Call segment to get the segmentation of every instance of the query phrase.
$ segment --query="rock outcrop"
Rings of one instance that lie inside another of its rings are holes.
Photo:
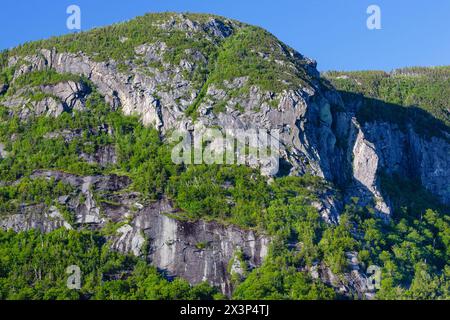
[[[358,260],[356,252],[347,252],[346,257],[349,270],[340,276],[335,275],[329,267],[322,263],[317,263],[307,270],[311,275],[313,279],[318,279],[332,287],[338,292],[344,296],[350,296],[359,299],[370,300],[375,297],[375,288],[373,284],[369,284],[369,280],[365,270],[362,269],[362,266]]]
[[[4,230],[12,230],[16,232],[19,232],[31,230],[38,230],[42,232],[47,233],[60,228],[72,229],[72,227],[63,217],[59,210],[55,206],[48,207],[43,204],[37,204],[39,205],[22,206],[19,211],[1,219],[0,220],[0,228]]]
[[[143,255],[144,241],[148,238],[147,258],[156,266],[168,276],[181,276],[190,282],[196,284],[206,281],[219,288],[227,295],[231,295],[233,289],[230,277],[229,263],[238,250],[242,251],[250,270],[260,265],[267,254],[269,243],[269,238],[257,234],[251,231],[244,231],[232,226],[224,226],[214,222],[196,221],[198,222],[180,221],[169,216],[175,212],[168,200],[163,200],[143,208],[138,212],[132,222],[121,227],[117,232],[118,236],[113,237],[112,247],[123,252],[132,252],[136,255]]]
[[[389,174],[396,173],[401,176],[419,180],[426,189],[437,196],[444,204],[450,204],[450,156],[450,145],[447,139],[436,137],[426,137],[419,135],[410,125],[405,132],[392,123],[384,122],[372,122],[370,123],[365,123],[362,130],[364,132],[365,140],[372,144],[374,152],[378,162],[377,168]]]
[[[73,110],[83,111],[85,101],[85,97],[89,92],[89,88],[82,82],[67,81],[58,83],[53,85],[44,85],[37,87],[26,87],[18,89],[12,96],[8,97],[2,101],[2,105],[11,109],[11,113],[17,115],[22,119],[26,119],[31,115],[39,116],[41,115],[57,117],[64,112],[70,112]],[[18,69],[17,77],[26,71]],[[40,94],[39,98],[35,97]]]

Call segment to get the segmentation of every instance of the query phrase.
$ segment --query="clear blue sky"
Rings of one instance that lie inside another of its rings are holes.
[[[388,70],[405,66],[417,66],[450,65],[450,1],[446,0],[279,0],[131,0],[124,1],[112,0],[47,0],[33,1],[14,0],[2,2],[0,14],[0,49],[10,48],[24,42],[64,34],[70,32],[66,27],[66,9],[69,4],[80,5],[82,16],[82,30],[126,20],[145,13],[167,11],[213,13],[236,19],[263,27],[303,54],[318,61],[319,70],[346,70],[379,69]],[[382,30],[368,30],[366,26],[366,9],[371,4],[379,5],[382,11]]]

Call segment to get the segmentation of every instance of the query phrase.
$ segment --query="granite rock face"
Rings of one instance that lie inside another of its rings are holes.
[[[405,129],[401,129],[397,124],[383,121],[367,122],[360,124],[353,114],[349,113],[352,118],[350,127],[348,131],[348,155],[352,162],[353,182],[348,185],[348,194],[359,195],[363,201],[368,201],[372,198],[376,208],[379,212],[388,215],[392,213],[389,198],[384,195],[380,180],[381,174],[396,175],[415,181],[420,181],[423,187],[438,198],[443,204],[450,205],[450,176],[449,172],[450,164],[450,144],[448,138],[435,136],[429,137],[417,133],[411,125],[407,125]]]
[[[322,263],[317,263],[307,270],[313,279],[319,279],[324,283],[334,288],[338,292],[344,296],[351,296],[356,297],[359,299],[370,300],[375,298],[375,287],[370,285],[370,280],[366,272],[368,270],[363,270],[361,265],[357,257],[358,256],[356,252],[346,252],[346,256],[348,268],[348,271],[340,276],[335,275],[329,267]]]
[[[2,101],[2,105],[11,109],[11,113],[18,115],[22,119],[26,119],[31,115],[39,116],[41,115],[57,117],[64,112],[70,112],[74,110],[82,111],[84,107],[85,97],[89,92],[89,88],[81,82],[66,81],[51,85],[44,85],[36,87],[31,87],[27,86],[19,89],[11,96]],[[16,78],[20,75],[24,74],[25,71],[18,69]],[[37,99],[32,97],[37,94],[41,94],[43,98]]]
[[[198,221],[194,222],[183,221],[170,216],[178,213],[167,198],[150,204],[142,204],[140,194],[123,190],[131,183],[128,178],[114,175],[106,176],[89,176],[83,177],[56,171],[37,171],[32,174],[31,179],[54,179],[55,183],[60,181],[73,187],[74,191],[70,194],[58,197],[58,203],[68,208],[71,219],[61,213],[58,207],[42,204],[23,206],[16,212],[0,220],[0,228],[17,232],[36,229],[46,233],[60,228],[73,229],[77,228],[102,229],[109,224],[118,225],[117,229],[107,237],[113,250],[145,258],[169,277],[179,276],[184,278],[194,285],[205,281],[221,289],[224,294],[231,296],[233,289],[229,265],[236,252],[242,252],[249,270],[260,265],[268,252],[270,238],[251,231],[245,231],[233,226],[226,226],[213,222]]]
[[[278,175],[291,174],[295,175],[309,173],[320,176],[329,180],[343,182],[350,167],[341,149],[336,146],[337,135],[332,128],[334,119],[331,110],[331,104],[336,103],[343,105],[337,93],[322,88],[315,67],[315,63],[308,61],[306,69],[315,80],[311,85],[293,90],[286,90],[277,94],[264,91],[253,85],[247,94],[234,98],[225,90],[219,89],[212,85],[208,88],[207,97],[199,105],[199,118],[194,122],[185,112],[188,106],[192,105],[201,91],[182,77],[182,67],[166,65],[163,72],[155,71],[152,77],[147,76],[134,69],[130,71],[132,75],[123,74],[117,71],[117,65],[114,61],[106,62],[95,62],[84,54],[61,53],[43,49],[40,55],[25,57],[29,63],[26,68],[21,67],[14,77],[30,72],[51,68],[59,73],[70,73],[83,76],[90,80],[110,104],[112,109],[119,108],[127,115],[134,114],[140,115],[143,123],[157,127],[162,134],[176,130],[184,132],[201,132],[213,127],[235,135],[241,130],[277,130],[279,136],[281,169],[272,174]],[[69,97],[82,96],[81,91],[77,94],[59,94],[67,101],[58,108],[49,108],[55,116],[67,107],[82,109],[82,98],[80,103],[73,102]],[[166,47],[162,44],[155,44],[135,49],[149,59],[156,59],[157,53]],[[246,84],[246,78],[240,78],[226,85],[229,91],[237,90]],[[212,107],[223,101],[228,101],[226,112],[211,112]],[[262,168],[262,173],[269,172],[263,159],[254,164]],[[12,100],[5,105],[12,108],[20,106],[22,102]],[[198,64],[206,63],[205,58],[193,53]],[[160,91],[163,83],[171,91]],[[61,89],[55,86],[51,92],[60,93]],[[235,105],[240,105],[242,110],[232,110]],[[10,58],[10,66],[14,65],[15,60]],[[24,98],[13,96],[19,100]]]
[[[118,235],[113,238],[112,247],[123,252],[130,252],[141,256],[144,242],[148,238],[147,258],[169,277],[176,276],[181,276],[191,283],[196,284],[206,281],[220,288],[223,293],[230,296],[233,289],[230,276],[229,264],[237,250],[242,252],[250,269],[254,268],[260,265],[267,254],[269,243],[269,238],[257,234],[251,231],[244,231],[232,226],[224,226],[214,222],[196,221],[198,222],[179,221],[169,216],[175,212],[168,200],[162,200],[140,210],[131,223],[123,226],[118,231]]]
[[[7,157],[8,155],[8,153],[3,149],[5,148],[4,144],[0,143],[0,159],[3,158]]]
[[[449,145],[447,140],[435,138],[427,140],[410,129],[406,134],[389,123],[367,123],[361,126],[355,118],[353,111],[345,106],[338,93],[321,85],[313,62],[309,62],[305,68],[314,81],[296,90],[288,90],[278,93],[264,91],[256,86],[251,87],[247,94],[236,96],[231,93],[246,85],[248,78],[237,78],[233,81],[224,83],[224,89],[210,84],[204,99],[200,101],[198,108],[199,116],[195,123],[184,111],[194,103],[202,88],[183,78],[183,70],[191,70],[197,66],[185,61],[178,66],[165,64],[162,71],[154,69],[151,76],[142,73],[139,68],[131,69],[130,74],[119,73],[116,61],[96,62],[83,53],[59,53],[54,50],[42,49],[40,55],[25,57],[29,64],[21,66],[16,72],[15,78],[25,73],[50,68],[60,73],[70,73],[84,76],[91,81],[113,109],[120,108],[126,114],[139,114],[144,124],[156,126],[162,134],[176,130],[201,132],[213,127],[232,134],[241,130],[255,129],[262,130],[278,130],[280,146],[280,168],[277,174],[301,175],[307,173],[320,176],[339,185],[354,184],[350,196],[357,196],[367,202],[374,201],[379,213],[390,215],[389,199],[384,199],[379,185],[378,174],[380,170],[390,173],[408,174],[408,177],[418,177],[425,187],[448,204],[450,200],[450,192],[448,184]],[[34,113],[56,116],[68,109],[82,110],[84,98],[89,92],[81,83],[68,82],[41,88],[41,90],[59,99],[47,98],[34,104]],[[164,42],[138,46],[135,51],[150,61],[162,61],[162,53],[168,49]],[[14,109],[27,103],[19,96],[15,95],[2,104]],[[208,59],[200,53],[192,51],[193,60],[196,65],[205,65]],[[108,155],[99,161],[105,163],[116,161],[110,150],[103,150]],[[225,112],[214,112],[214,106],[225,101]],[[263,173],[272,174],[264,168],[264,162],[254,163],[261,168]],[[19,108],[24,115],[31,112],[29,108]],[[92,162],[103,156],[84,157]],[[10,66],[18,62],[10,59]],[[225,31],[224,37],[231,34]]]
[[[363,201],[368,199],[372,196],[375,203],[375,207],[381,214],[389,215],[391,211],[381,193],[377,173],[380,168],[380,159],[376,148],[373,142],[369,139],[367,139],[365,133],[361,129],[358,123],[354,119],[352,131],[354,142],[352,153],[353,159],[353,174],[355,180],[355,184],[360,186],[355,194],[362,196]]]
[[[35,229],[45,233],[61,228],[72,229],[71,225],[65,221],[62,215],[56,207],[47,207],[42,204],[38,204],[38,205],[22,206],[18,212],[12,214],[7,217],[0,219],[0,228],[4,230],[11,230],[18,232]]]
[[[412,127],[408,127],[406,132],[399,129],[397,125],[385,122],[365,123],[363,130],[366,137],[373,145],[379,160],[378,168],[390,174],[394,173],[413,179],[418,179],[427,190],[439,197],[443,203],[450,204],[450,145],[447,139],[435,137],[424,137],[415,132]]]
[[[447,139],[421,136],[409,125],[406,131],[389,122],[360,122],[356,115],[359,102],[345,103],[338,92],[325,84],[316,68],[316,63],[280,43],[269,49],[284,59],[275,59],[263,52],[257,53],[264,58],[285,66],[293,75],[302,74],[305,79],[299,87],[277,91],[264,90],[253,83],[248,75],[213,84],[208,77],[201,81],[193,81],[188,75],[209,65],[211,57],[194,48],[184,49],[183,54],[190,58],[174,63],[167,62],[164,56],[173,49],[163,41],[159,40],[135,46],[134,53],[144,64],[145,68],[134,61],[100,61],[84,52],[60,52],[54,48],[39,50],[36,54],[23,57],[10,57],[8,67],[15,67],[12,83],[24,75],[35,71],[52,70],[58,73],[82,76],[100,93],[113,110],[120,110],[126,115],[138,115],[144,124],[158,129],[162,137],[169,139],[168,134],[176,129],[185,132],[203,132],[209,128],[215,128],[233,135],[242,130],[278,130],[280,167],[276,173],[272,173],[261,160],[253,165],[260,167],[263,174],[280,176],[312,174],[321,177],[337,186],[344,193],[341,201],[331,193],[323,194],[321,200],[313,204],[327,223],[338,223],[340,210],[350,197],[359,197],[362,203],[374,202],[377,212],[388,219],[393,210],[380,185],[380,173],[397,174],[419,180],[425,188],[440,198],[443,203],[450,204],[450,145]],[[0,228],[18,231],[35,228],[47,232],[59,228],[102,228],[108,223],[118,224],[117,231],[109,236],[112,249],[145,257],[169,276],[182,276],[194,284],[205,280],[219,287],[228,296],[233,290],[228,269],[239,270],[239,266],[231,261],[236,251],[240,249],[251,268],[259,266],[266,255],[270,238],[233,227],[203,221],[185,222],[175,219],[176,211],[167,199],[148,204],[142,203],[139,194],[123,191],[131,182],[127,177],[105,176],[80,177],[53,171],[37,171],[32,178],[50,178],[70,184],[77,191],[57,200],[69,208],[74,217],[71,225],[57,208],[40,205],[26,206],[8,217],[0,219]],[[64,81],[55,84],[22,88],[11,94],[7,85],[0,84],[0,95],[7,94],[0,103],[24,120],[31,115],[43,115],[58,117],[62,112],[83,111],[91,89],[84,81]],[[200,22],[183,15],[179,15],[157,25],[165,32],[176,30],[190,38],[200,31],[206,40],[215,43],[233,36],[240,27],[239,23],[213,18]],[[86,162],[97,163],[104,167],[118,162],[114,146],[107,146],[91,154],[79,154]],[[61,137],[67,142],[78,138],[83,132],[66,130],[47,134],[46,139]],[[360,273],[355,270],[353,278],[346,279],[354,285],[341,290],[364,292]],[[319,265],[314,273],[331,283],[336,282],[328,270]],[[46,96],[38,101],[28,98],[30,93],[42,92]],[[186,111],[192,106],[196,106],[196,119]],[[0,159],[8,155],[0,141]],[[100,202],[95,197],[98,192],[109,201]],[[112,128],[92,128],[111,134]],[[121,71],[121,63],[126,65],[128,71]]]

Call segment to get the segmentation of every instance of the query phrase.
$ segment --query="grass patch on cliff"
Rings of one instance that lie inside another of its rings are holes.
[[[297,89],[302,86],[308,86],[308,81],[312,78],[306,72],[301,64],[301,58],[296,58],[289,59],[289,50],[293,50],[284,45],[268,32],[259,27],[247,26],[237,31],[236,34],[226,40],[220,48],[214,69],[209,79],[210,83],[214,83],[222,85],[224,80],[232,81],[233,79],[241,77],[250,77],[246,85],[248,90],[248,86],[259,86],[263,91],[279,92],[289,89]]]
[[[26,73],[16,78],[12,87],[19,88],[26,86],[31,86],[50,85],[57,84],[57,83],[70,81],[79,82],[82,80],[82,77],[80,76],[68,73],[59,73],[51,69],[46,69],[48,70],[37,71]]]

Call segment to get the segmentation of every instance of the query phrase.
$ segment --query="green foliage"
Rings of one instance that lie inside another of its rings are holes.
[[[391,199],[392,205],[395,210],[396,219],[404,218],[408,219],[420,217],[429,209],[445,213],[450,211],[449,210],[448,206],[442,205],[437,197],[423,187],[420,181],[407,178],[398,174],[394,174],[390,175],[380,171],[380,176],[381,188],[388,198]]]
[[[93,29],[87,32],[74,33],[63,36],[50,38],[50,39],[26,43],[9,51],[9,56],[17,55],[21,56],[31,54],[35,54],[40,49],[45,48],[50,49],[55,48],[60,52],[69,52],[76,53],[81,51],[96,59],[98,61],[108,61],[112,59],[119,62],[135,59],[135,48],[140,45],[147,43],[153,43],[157,41],[165,42],[169,48],[175,48],[168,53],[167,60],[176,63],[184,53],[185,49],[193,49],[197,48],[206,52],[211,49],[213,43],[207,40],[204,32],[194,33],[192,37],[188,37],[186,33],[174,28],[167,30],[157,27],[171,19],[178,21],[181,19],[175,14],[171,13],[161,13],[159,14],[150,14],[144,15],[123,23],[116,24],[106,27]],[[204,20],[211,16],[189,15],[190,17]]]
[[[11,83],[14,73],[14,68],[2,68],[4,69],[0,69],[0,85],[8,85]],[[3,52],[3,55],[5,55],[5,52]]]
[[[55,49],[59,52],[66,52],[77,53],[81,51],[96,61],[108,61],[113,60],[117,62],[118,72],[128,72],[129,66],[132,63],[145,67],[145,62],[140,55],[136,54],[135,48],[141,45],[161,42],[165,43],[169,49],[164,53],[164,62],[179,66],[181,59],[192,60],[192,51],[198,51],[205,57],[213,61],[219,44],[222,39],[200,28],[195,32],[186,32],[175,27],[161,28],[160,26],[171,20],[182,23],[180,15],[172,13],[161,13],[144,15],[123,23],[119,23],[106,27],[93,29],[87,32],[74,33],[44,40],[26,43],[18,47],[2,53],[6,57],[18,56],[22,57],[26,55],[38,54],[40,49]],[[199,88],[203,85],[209,72],[208,65],[196,65],[193,72],[183,75],[188,79],[193,81]],[[216,16],[188,14],[188,18],[195,19],[199,22],[205,23],[212,18],[221,18]],[[223,19],[225,25],[241,26],[238,22]],[[156,67],[150,62],[146,67]],[[158,64],[158,68],[163,67]]]
[[[357,242],[356,249],[359,253],[360,260],[364,262],[365,266],[376,265],[382,267],[382,278],[381,289],[376,296],[381,299],[417,299],[426,298],[431,299],[448,297],[448,291],[449,283],[448,272],[450,257],[450,219],[445,210],[441,212],[432,210],[418,211],[423,205],[412,202],[409,207],[405,207],[403,212],[396,210],[393,219],[387,222],[376,216],[371,208],[362,208],[354,204],[347,206],[344,217],[351,223],[353,237]],[[427,293],[420,293],[425,286],[429,286]],[[408,216],[404,212],[409,212]]]
[[[289,267],[279,260],[272,261],[266,261],[263,266],[253,271],[244,282],[237,287],[233,297],[234,299],[249,300],[281,300],[285,299],[304,300],[330,300],[335,298],[336,296],[333,290],[327,287],[318,281],[314,281],[306,274],[302,272],[298,272],[294,267]]]
[[[136,48],[144,44],[164,43],[168,49],[164,51],[163,61],[177,67],[182,60],[193,62],[194,70],[182,72],[184,78],[192,81],[199,93],[194,103],[185,112],[195,119],[197,109],[211,84],[223,86],[225,81],[231,81],[238,77],[249,77],[246,85],[232,93],[233,95],[247,94],[250,86],[259,86],[261,89],[277,93],[283,90],[308,86],[313,77],[307,71],[309,62],[293,50],[282,43],[265,30],[220,17],[209,15],[162,13],[160,14],[148,14],[129,21],[91,30],[87,32],[74,33],[44,40],[27,43],[2,53],[0,62],[12,57],[22,58],[27,55],[40,54],[40,49],[54,49],[58,52],[84,53],[96,61],[115,61],[119,72],[127,73],[131,65],[136,65],[144,72],[150,72],[148,68],[162,69],[164,64],[146,61],[141,55],[136,53]],[[41,77],[49,75],[45,72],[34,72],[17,78],[17,86],[29,85],[57,81],[53,78],[48,79]],[[209,31],[209,27],[205,25],[213,18],[218,20],[233,33],[224,38]],[[194,30],[186,30],[176,24],[183,24],[185,18],[193,20],[199,27]],[[200,63],[192,60],[193,52],[199,52],[207,61]],[[0,82],[9,83],[7,70],[0,73]]]
[[[43,116],[23,121],[11,116],[4,110],[0,127],[1,141],[5,141],[8,157],[0,160],[1,176],[2,181],[13,181],[21,179],[19,184],[14,187],[3,187],[4,204],[17,203],[45,202],[50,205],[57,196],[71,193],[62,186],[53,187],[52,181],[26,180],[33,170],[46,168],[62,170],[79,174],[107,173],[111,171],[130,176],[133,180],[132,189],[141,192],[143,197],[152,200],[168,195],[185,212],[180,218],[214,220],[269,232],[282,242],[296,236],[305,243],[305,250],[289,259],[310,263],[320,255],[317,245],[322,227],[319,215],[309,204],[316,197],[315,193],[326,187],[320,179],[311,176],[282,178],[269,185],[267,179],[261,176],[258,171],[244,166],[177,166],[171,162],[170,146],[162,142],[156,130],[142,126],[137,117],[124,116],[119,112],[111,111],[98,94],[94,90],[87,98],[87,110],[83,112],[64,113],[55,121]],[[182,298],[186,299],[220,297],[205,285],[191,288],[183,281],[177,280],[170,284],[153,270],[147,271],[143,277],[140,270],[123,279],[107,281],[90,289],[83,289],[81,294],[100,299],[171,299]],[[89,165],[79,158],[79,152],[93,152],[100,146],[114,144],[118,157],[117,163],[109,168],[102,168]],[[81,298],[61,287],[48,285],[45,290],[50,298]],[[300,277],[295,290],[300,290],[300,283],[306,295],[319,286]],[[77,132],[77,139],[67,141],[63,135],[49,138],[48,133]],[[102,234],[107,235],[117,229],[117,225],[106,228]],[[24,189],[29,184],[27,198],[14,188]],[[70,223],[72,216],[63,208],[59,208]],[[198,248],[202,250],[207,248],[207,244],[199,243]],[[143,288],[142,281],[148,283],[152,290]],[[122,266],[116,264],[115,271],[124,270]],[[113,264],[108,262],[98,262],[99,269],[104,264]],[[292,297],[301,298],[300,293],[292,293]],[[12,213],[12,209],[6,209],[4,213]],[[14,140],[8,139],[12,135],[16,136]],[[36,297],[31,290],[29,295]]]
[[[305,71],[301,61],[298,57],[290,59],[287,58],[287,52],[292,49],[288,48],[269,33],[261,28],[251,26],[247,26],[238,30],[235,35],[227,39],[222,45],[219,51],[214,70],[210,75],[209,82],[214,83],[222,84],[224,80],[232,80],[239,77],[250,77],[247,86],[255,85],[260,87],[261,89],[273,92],[280,92],[285,89],[296,89],[302,85],[304,86],[310,77]],[[248,87],[241,89],[242,90],[248,90]]]
[[[349,223],[346,216],[341,216],[341,221],[339,225],[331,227],[324,231],[322,238],[319,244],[320,249],[323,253],[324,262],[330,267],[333,273],[339,274],[345,271],[348,264],[345,253],[353,251],[355,248],[357,243],[352,236]]]
[[[179,207],[185,212],[185,216],[190,219],[212,219],[234,224],[246,228],[254,228],[287,237],[294,228],[294,224],[299,222],[300,216],[314,215],[315,211],[309,204],[315,198],[314,194],[324,188],[319,178],[310,176],[300,177],[289,177],[277,179],[274,184],[268,185],[267,178],[261,176],[258,171],[244,166],[195,165],[187,167],[180,175],[170,177],[169,193]]]
[[[376,296],[382,299],[391,298],[422,299],[449,298],[450,224],[447,208],[442,206],[416,182],[382,175],[382,187],[395,207],[394,219],[387,222],[375,215],[373,208],[357,206],[357,201],[347,205],[338,225],[326,225],[312,204],[328,186],[319,178],[310,176],[277,178],[270,182],[257,171],[244,166],[174,165],[171,160],[171,146],[162,141],[157,130],[144,127],[137,117],[124,115],[110,109],[101,96],[91,87],[84,112],[65,112],[56,120],[44,116],[21,120],[4,107],[0,107],[0,140],[7,154],[0,162],[0,215],[15,213],[22,204],[55,205],[54,200],[73,191],[69,186],[49,180],[27,178],[36,169],[60,170],[82,175],[117,173],[129,176],[133,182],[130,188],[149,201],[169,197],[181,211],[176,218],[213,220],[268,234],[272,239],[271,252],[262,267],[251,270],[245,265],[247,279],[233,278],[236,299],[331,299],[339,297],[332,290],[303,271],[321,262],[339,276],[348,271],[346,252],[355,251],[363,267],[375,264],[382,267],[382,287]],[[305,60],[264,30],[228,21],[235,33],[224,40],[201,30],[190,35],[176,28],[162,29],[156,26],[172,18],[178,21],[181,17],[171,14],[146,15],[118,25],[27,44],[0,54],[0,83],[9,85],[7,96],[26,86],[32,87],[72,80],[91,84],[81,77],[47,70],[25,74],[11,83],[14,68],[5,68],[9,56],[33,54],[40,48],[55,48],[61,52],[84,52],[97,61],[117,60],[119,71],[126,72],[132,62],[139,65],[147,63],[134,53],[137,45],[162,41],[169,46],[163,61],[175,65],[191,56],[188,50],[199,50],[208,62],[183,76],[194,81],[200,93],[185,113],[195,118],[198,107],[205,97],[210,85],[221,86],[237,77],[249,77],[246,86],[230,94],[243,96],[252,84],[275,93],[308,85],[313,79],[306,72]],[[183,280],[168,281],[145,262],[110,251],[104,237],[113,233],[121,225],[111,223],[101,233],[60,230],[44,235],[34,231],[16,234],[0,231],[0,299],[200,299],[225,298],[205,283],[193,287]],[[361,122],[386,120],[397,123],[403,131],[410,122],[418,132],[431,136],[439,136],[448,129],[449,67],[424,69],[418,68],[399,70],[390,75],[382,72],[345,73],[328,73],[327,77],[343,94],[345,99],[359,97],[362,104],[356,115]],[[102,146],[114,146],[118,156],[118,162],[105,168],[81,160],[80,153],[92,154]],[[65,266],[79,264],[83,273],[82,290],[67,290]],[[35,89],[27,96],[36,102],[48,96]],[[65,207],[57,207],[69,222],[74,218]],[[224,102],[215,105],[214,113],[224,112]],[[200,22],[209,20],[208,16],[188,15]],[[196,243],[197,250],[207,250],[208,243]],[[76,137],[69,140],[63,135],[68,132]],[[237,258],[243,263],[245,259],[241,251]],[[160,68],[158,63],[150,66]]]
[[[188,218],[193,219],[205,218],[229,222],[245,227],[255,227],[260,225],[262,211],[267,200],[268,193],[266,179],[257,174],[256,171],[244,166],[229,166],[199,165],[197,166],[190,166],[183,172],[180,175],[171,177],[169,191],[179,207],[185,211]]]
[[[344,212],[340,217],[340,222],[337,226],[324,224],[315,209],[311,208],[308,204],[314,197],[314,193],[302,188],[302,183],[308,187],[325,188],[318,180],[284,178],[276,180],[271,186],[274,199],[269,204],[267,211],[270,223],[265,225],[265,229],[275,236],[272,250],[266,264],[273,264],[275,260],[278,266],[268,269],[264,266],[253,271],[246,280],[237,286],[236,297],[241,298],[308,299],[315,290],[324,295],[329,289],[310,280],[306,275],[300,275],[291,271],[298,279],[287,281],[281,270],[296,270],[306,267],[311,267],[318,261],[322,261],[335,274],[339,276],[347,272],[348,260],[345,253],[356,252],[363,269],[375,264],[382,268],[382,280],[381,289],[377,294],[378,299],[445,299],[449,296],[450,226],[447,208],[437,205],[436,199],[409,181],[402,184],[401,179],[395,178],[397,195],[390,193],[399,202],[394,202],[398,207],[392,220],[387,222],[377,215],[371,207],[359,207],[357,199],[346,207]],[[298,286],[299,294],[291,292],[292,288]],[[292,243],[298,244],[299,248],[289,249]],[[436,211],[425,208],[432,206]],[[404,196],[399,195],[401,189]],[[316,298],[322,298],[312,294]]]
[[[226,110],[227,103],[224,101],[222,101],[220,102],[215,105],[214,104],[213,111],[216,115],[217,114],[225,112]]]
[[[195,247],[199,250],[203,250],[207,248],[208,244],[208,242],[198,242],[200,243],[196,243]]]
[[[58,73],[52,69],[47,69],[49,70],[36,71],[24,74],[16,78],[13,83],[8,90],[8,94],[11,95],[15,93],[17,89],[27,86],[35,87],[35,86],[56,84],[62,82],[69,81],[73,81],[78,82],[83,81],[82,77],[73,74],[65,73],[67,74]]]
[[[24,178],[19,183],[7,186],[0,186],[0,215],[8,215],[14,213],[16,213],[21,205],[25,204],[29,205],[42,203],[49,205],[53,203],[56,198],[63,195],[68,195],[74,190],[70,185],[64,184],[61,181],[57,183],[52,179],[48,180],[44,179],[36,179],[32,180],[28,178]]]
[[[178,278],[173,281],[166,280],[155,268],[148,265],[142,260],[112,252],[101,236],[89,231],[69,231],[61,229],[44,235],[36,231],[23,232],[19,233],[0,231],[0,299],[20,299],[53,300],[86,299],[104,299],[108,300],[127,299],[157,300],[162,299],[211,299],[222,296],[217,294],[217,290],[204,283],[194,287],[190,286],[186,281]],[[69,276],[66,272],[66,268],[73,265],[79,266],[81,270],[81,290],[75,290],[67,288],[67,280]]]
[[[5,144],[5,149],[8,153],[8,157],[0,160],[0,181],[15,181],[23,176],[27,176],[37,169],[58,169],[74,173],[89,175],[100,172],[98,165],[88,163],[80,159],[79,155],[82,151],[88,153],[111,142],[110,137],[104,132],[96,134],[92,131],[96,129],[108,118],[107,109],[102,110],[98,106],[99,98],[96,94],[91,94],[87,102],[88,110],[84,112],[64,113],[56,121],[48,117],[32,117],[26,121],[22,121],[16,116],[10,118],[7,111],[3,112],[3,120],[0,124],[0,141]],[[62,132],[66,130],[70,130],[83,133],[68,142],[62,134],[53,138],[46,138],[46,134],[56,132]],[[92,108],[95,104],[97,108]],[[16,137],[11,140],[11,136]]]
[[[185,114],[192,117],[195,120],[197,117],[197,110],[200,105],[202,101],[206,95],[208,87],[208,83],[206,82],[205,82],[202,87],[198,95],[195,100],[194,103],[185,110]]]
[[[123,172],[133,177],[135,189],[144,193],[150,198],[155,198],[164,191],[164,186],[169,175],[179,169],[172,164],[170,156],[170,146],[164,146],[160,139],[157,131],[143,126],[137,117],[126,117],[119,111],[112,111],[101,96],[93,90],[88,96],[86,102],[86,110],[81,112],[75,111],[71,113],[64,112],[55,122],[53,118],[43,116],[37,117],[31,117],[27,120],[21,120],[16,116],[11,116],[6,108],[0,107],[2,121],[0,123],[0,140],[4,145],[4,149],[8,152],[8,156],[0,160],[0,181],[14,181],[30,174],[37,169],[54,169],[82,175],[88,175],[115,170]],[[102,168],[95,164],[88,163],[79,157],[81,153],[93,154],[101,146],[114,145],[118,156],[118,164],[107,168]],[[65,138],[66,133],[73,136],[69,139]],[[42,76],[48,78],[53,76]]]
[[[250,26],[242,26],[231,36],[225,39],[209,56],[209,62],[202,88],[194,103],[185,112],[195,119],[197,117],[196,110],[206,95],[207,90],[210,85],[223,87],[226,81],[232,81],[237,78],[244,77],[248,79],[243,87],[233,90],[228,89],[229,93],[236,96],[248,94],[250,86],[257,86],[263,90],[278,93],[290,89],[296,89],[302,86],[307,87],[312,79],[311,75],[306,71],[305,60],[291,49],[276,39],[273,35],[261,28]],[[219,102],[214,108],[215,113],[225,112],[225,102]]]
[[[361,208],[354,204],[347,205],[345,216],[348,224],[348,231],[358,243],[352,247],[359,252],[359,259],[367,266],[371,264],[382,266],[382,280],[381,289],[376,296],[381,299],[448,299],[449,280],[448,275],[450,220],[448,216],[449,208],[440,204],[438,199],[423,188],[419,182],[395,175],[390,175],[380,172],[382,189],[394,208],[394,218],[390,221],[386,222],[375,216],[371,208]],[[445,138],[450,122],[448,101],[450,97],[450,67],[438,67],[434,68],[410,68],[398,70],[390,74],[375,71],[361,72],[331,72],[324,74],[341,93],[346,103],[363,102],[357,113],[357,117],[361,122],[386,121],[396,123],[401,130],[408,131],[408,124],[412,125],[415,131],[428,137],[435,136]],[[337,256],[333,264],[342,259]]]
[[[126,173],[133,178],[133,186],[135,190],[142,192],[145,197],[151,199],[156,199],[164,193],[169,177],[179,171],[180,167],[172,164],[170,146],[162,143],[157,130],[144,128],[137,118],[127,118],[117,115],[113,125],[119,161],[119,167],[121,171]]]
[[[433,68],[409,68],[397,70],[390,74],[379,71],[351,72],[328,72],[323,75],[342,93],[345,100],[349,103],[353,103],[359,99],[352,94],[360,94],[364,96],[362,108],[358,112],[358,117],[362,122],[380,120],[397,123],[402,130],[406,129],[407,123],[411,123],[418,132],[430,136],[443,136],[442,131],[448,132],[448,127],[450,123],[449,103],[450,99],[450,67],[437,67]]]

